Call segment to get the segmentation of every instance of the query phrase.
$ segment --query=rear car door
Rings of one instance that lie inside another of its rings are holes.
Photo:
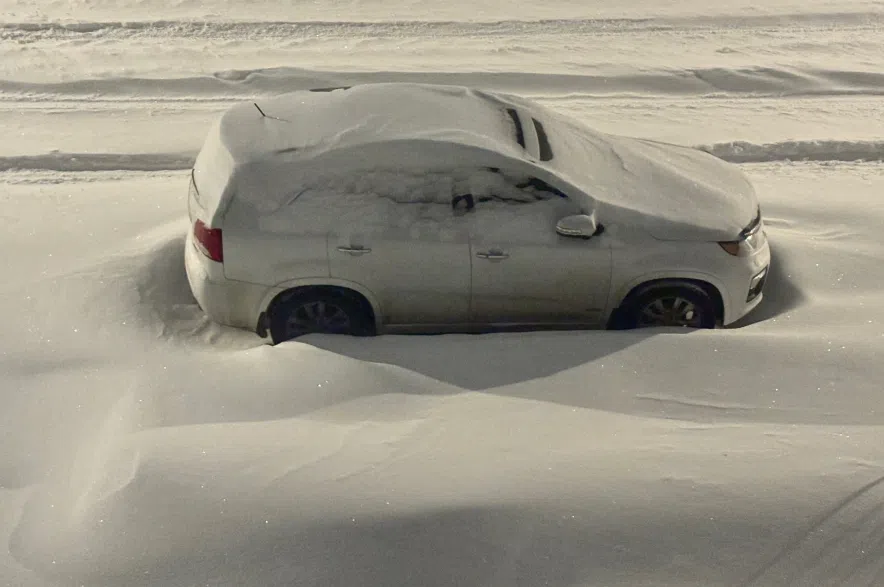
[[[341,211],[328,235],[328,255],[331,277],[360,285],[368,289],[379,302],[384,325],[467,325],[469,320],[470,286],[470,260],[469,237],[464,220],[454,214],[450,203],[424,202],[403,202],[381,195],[376,197],[355,196]]]

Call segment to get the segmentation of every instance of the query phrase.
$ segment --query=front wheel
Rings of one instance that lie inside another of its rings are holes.
[[[359,303],[348,295],[323,293],[300,294],[278,304],[271,312],[270,327],[271,338],[274,344],[293,339],[310,333],[335,334],[345,334],[363,336],[371,334],[372,329],[369,318]]]
[[[715,304],[709,294],[702,288],[693,284],[685,283],[678,285],[655,287],[638,294],[622,308],[622,323],[624,328],[670,327],[714,328],[716,324]]]

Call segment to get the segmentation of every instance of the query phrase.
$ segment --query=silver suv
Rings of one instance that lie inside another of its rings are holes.
[[[213,125],[191,173],[188,203],[191,225],[186,244],[186,267],[192,291],[203,310],[217,322],[252,329],[275,343],[313,332],[361,334],[427,331],[470,331],[497,328],[684,326],[711,327],[736,321],[760,302],[770,259],[757,197],[742,172],[706,153],[679,146],[600,133],[521,98],[460,87],[413,84],[369,84],[355,87],[298,92],[231,108]]]

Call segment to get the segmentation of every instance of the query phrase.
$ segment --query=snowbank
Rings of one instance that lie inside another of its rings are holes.
[[[740,0],[737,4],[545,2],[337,2],[288,4],[209,2],[2,0],[0,31],[0,123],[8,132],[0,150],[0,207],[3,280],[0,289],[0,584],[27,587],[153,585],[475,585],[752,586],[835,585],[874,586],[880,584],[884,328],[881,145],[880,15],[866,2]],[[540,332],[506,335],[349,338],[315,337],[274,347],[261,346],[253,335],[206,322],[188,290],[182,260],[187,172],[211,120],[233,102],[316,85],[386,80],[464,83],[536,97],[605,131],[699,146],[742,165],[758,189],[775,258],[762,306],[734,328],[710,332]]]

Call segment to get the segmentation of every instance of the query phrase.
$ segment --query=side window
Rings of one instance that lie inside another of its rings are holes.
[[[333,229],[375,233],[382,231],[408,232],[412,238],[445,238],[464,230],[472,231],[481,225],[487,228],[530,223],[539,231],[548,228],[553,234],[556,221],[565,215],[575,205],[563,193],[543,180],[522,173],[495,168],[464,167],[438,170],[383,169],[305,178],[299,182],[298,188],[281,198],[279,208],[261,218],[262,229],[275,232],[321,233]]]
[[[475,203],[484,202],[506,202],[516,204],[524,204],[557,198],[568,199],[565,194],[541,179],[522,173],[505,171],[497,167],[474,170],[455,185],[456,196],[464,196],[469,195]]]
[[[357,226],[362,230],[373,232],[383,231],[392,238],[448,241],[465,238],[464,222],[459,217],[452,204],[453,198],[460,194],[458,187],[460,174],[456,170],[407,168],[399,169],[377,169],[349,174],[336,180],[333,187],[334,191],[348,194],[360,202],[346,218],[347,225]]]
[[[475,173],[469,179],[468,185],[462,186],[475,200],[474,208],[470,213],[470,230],[474,238],[504,246],[508,243],[553,245],[558,241],[555,226],[559,219],[575,212],[579,207],[562,192],[541,179],[523,174],[494,168]]]

